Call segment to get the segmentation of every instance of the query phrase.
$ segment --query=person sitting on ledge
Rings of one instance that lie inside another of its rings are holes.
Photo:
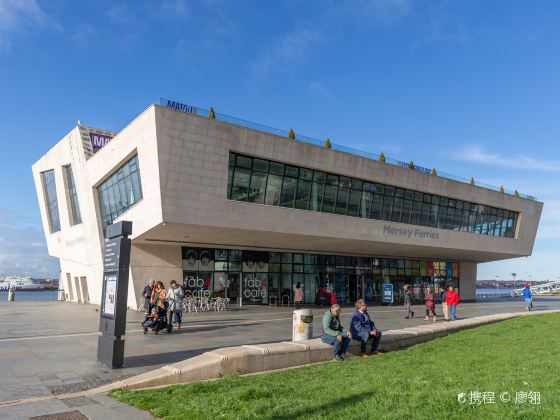
[[[356,303],[356,310],[353,312],[350,324],[350,331],[353,337],[360,341],[361,348],[360,353],[360,357],[367,357],[366,349],[368,340],[372,339],[371,355],[382,355],[383,353],[378,350],[382,332],[376,328],[374,323],[367,311],[367,305],[363,299],[359,299]]]
[[[340,305],[334,303],[330,309],[326,311],[323,317],[323,329],[324,333],[321,337],[322,342],[330,345],[334,345],[334,361],[344,361],[347,357],[346,353],[352,336],[350,332],[348,332],[343,328],[339,318],[341,311]]]

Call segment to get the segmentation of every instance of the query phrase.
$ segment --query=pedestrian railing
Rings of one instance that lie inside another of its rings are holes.
[[[395,166],[408,168],[424,174],[431,174],[432,170],[428,168],[391,158],[372,153],[366,152],[360,150],[337,144],[331,143],[331,149],[341,152],[359,156],[369,159],[378,161],[382,160],[387,164]],[[256,130],[282,137],[288,138],[289,131],[284,130],[245,120],[220,113],[214,112],[213,115],[216,120],[239,126]],[[537,200],[534,196],[529,195],[491,185],[474,180],[472,181],[465,178],[443,172],[437,171],[437,176],[443,178],[468,184],[472,184],[479,187],[531,200]],[[163,98],[160,98],[160,105],[166,107],[179,111],[194,114],[203,117],[209,117],[210,110],[189,105]],[[325,141],[298,133],[294,133],[297,141],[324,147]]]

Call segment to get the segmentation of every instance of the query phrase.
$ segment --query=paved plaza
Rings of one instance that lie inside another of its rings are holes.
[[[182,331],[145,336],[140,325],[143,315],[133,310],[128,313],[124,368],[115,371],[96,361],[99,314],[97,306],[60,302],[19,302],[0,302],[0,313],[3,327],[0,331],[0,418],[23,418],[40,414],[75,410],[77,407],[92,418],[101,418],[109,415],[139,419],[144,414],[104,396],[51,399],[50,396],[80,392],[198,355],[206,351],[220,347],[291,340],[293,307],[272,307],[268,306],[233,308],[226,312],[206,312],[195,315],[186,314]],[[416,318],[405,320],[402,306],[370,306],[369,311],[380,329],[389,330],[424,324],[424,305],[415,305]],[[459,319],[469,317],[524,310],[522,299],[499,299],[499,300],[460,304],[458,312]],[[560,296],[535,298],[535,310],[560,309]],[[313,308],[315,337],[321,333],[321,317],[326,309]],[[342,321],[348,322],[352,307],[343,308]]]

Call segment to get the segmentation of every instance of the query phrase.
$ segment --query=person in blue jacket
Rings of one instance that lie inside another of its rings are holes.
[[[367,305],[363,299],[359,299],[356,303],[356,309],[352,315],[350,325],[350,330],[352,337],[360,341],[361,350],[359,356],[364,357],[368,356],[366,352],[367,343],[371,338],[372,340],[371,354],[378,355],[384,354],[378,350],[379,345],[382,333],[375,326],[373,321],[367,312]]]
[[[527,306],[527,310],[529,311],[533,308],[532,299],[532,293],[529,284],[525,284],[525,286],[523,290],[523,294],[525,302]]]

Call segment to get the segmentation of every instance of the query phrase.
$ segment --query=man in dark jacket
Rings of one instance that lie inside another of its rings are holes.
[[[361,348],[360,355],[362,357],[367,357],[366,350],[368,340],[372,338],[371,354],[380,355],[384,354],[378,350],[382,332],[376,328],[373,321],[367,312],[367,305],[363,299],[359,299],[356,303],[356,309],[352,315],[350,325],[350,331],[353,337],[359,340]]]
[[[145,300],[144,306],[144,310],[149,316],[151,313],[152,306],[150,301],[153,288],[154,288],[155,281],[154,279],[150,279],[148,285],[143,289],[142,296],[143,296]]]

